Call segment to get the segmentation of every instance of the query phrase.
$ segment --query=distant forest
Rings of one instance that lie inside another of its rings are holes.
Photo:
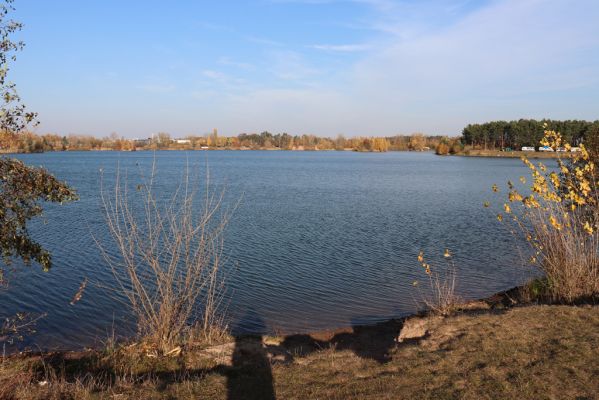
[[[539,142],[544,134],[544,123],[548,129],[560,132],[565,141],[573,145],[577,145],[592,137],[599,137],[599,120],[592,122],[577,120],[568,120],[564,121],[548,120],[521,119],[516,121],[494,121],[481,124],[469,124],[463,129],[461,141],[463,145],[471,146],[475,148],[496,149],[519,149],[523,146],[539,146]]]
[[[293,136],[286,133],[273,134],[269,132],[247,134],[243,133],[236,136],[221,136],[215,129],[211,134],[173,138],[167,133],[157,133],[146,139],[128,139],[113,133],[109,137],[99,138],[82,135],[74,135],[62,136],[54,134],[39,135],[32,133],[24,133],[16,135],[5,132],[0,134],[0,152],[9,153],[31,153],[51,151],[79,151],[102,150],[130,151],[141,150],[191,150],[214,149],[249,150],[350,150],[355,151],[378,152],[405,150],[414,151],[424,151],[433,149],[445,138],[441,136],[428,136],[418,133],[407,136],[399,135],[391,137],[358,137],[346,138],[340,135],[335,138],[318,137],[314,135]]]

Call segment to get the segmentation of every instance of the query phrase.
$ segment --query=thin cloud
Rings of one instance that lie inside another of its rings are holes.
[[[362,52],[370,49],[371,47],[370,45],[362,44],[350,44],[340,45],[320,44],[312,45],[307,47],[319,50],[333,52],[349,53],[356,52]]]
[[[201,72],[203,76],[212,80],[223,81],[227,79],[227,75],[222,72],[214,70],[204,70]]]
[[[293,51],[278,51],[269,53],[272,61],[272,65],[271,70],[275,76],[282,80],[301,82],[307,83],[306,80],[311,79],[322,73],[319,69],[314,67],[309,64],[301,53]]]

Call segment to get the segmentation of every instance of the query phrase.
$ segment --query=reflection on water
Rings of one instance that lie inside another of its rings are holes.
[[[213,182],[226,187],[228,200],[232,203],[243,198],[228,227],[225,246],[230,270],[226,303],[235,333],[263,333],[272,331],[298,333],[359,323],[372,323],[414,312],[418,298],[411,282],[423,277],[415,256],[423,249],[431,260],[436,253],[440,262],[445,247],[452,249],[458,268],[460,291],[467,297],[480,297],[509,287],[521,280],[524,272],[515,265],[521,263],[510,234],[502,231],[491,210],[482,207],[483,201],[492,199],[490,185],[516,179],[525,171],[518,159],[439,157],[432,154],[400,153],[370,154],[343,152],[189,152],[165,151],[156,154],[159,190],[166,195],[174,189],[188,163],[197,167],[203,177],[207,160]],[[32,340],[42,347],[64,347],[79,348],[106,339],[114,329],[120,334],[132,334],[132,324],[118,294],[99,287],[94,282],[110,286],[112,278],[92,239],[92,233],[101,239],[108,235],[99,206],[100,170],[104,171],[105,183],[110,185],[117,165],[133,175],[150,170],[154,155],[150,152],[119,153],[113,152],[51,153],[19,156],[30,164],[43,166],[78,189],[81,200],[74,204],[48,206],[45,218],[32,224],[31,231],[53,253],[55,266],[48,274],[36,268],[21,268],[13,278],[10,290],[0,294],[1,314],[19,311],[44,312],[49,314],[38,326],[38,333]],[[90,281],[82,300],[72,307],[68,303],[86,276]],[[249,310],[261,318],[246,318]]]

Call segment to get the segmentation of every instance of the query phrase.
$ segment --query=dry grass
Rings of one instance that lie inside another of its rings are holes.
[[[229,215],[221,211],[224,192],[216,193],[210,188],[208,172],[204,186],[191,180],[189,166],[176,192],[166,200],[161,199],[154,183],[156,171],[154,164],[149,178],[140,177],[141,183],[132,191],[130,182],[118,170],[114,188],[110,191],[102,189],[102,198],[107,224],[117,251],[110,251],[106,245],[100,245],[105,259],[112,270],[120,292],[124,296],[137,320],[138,332],[141,339],[154,346],[159,354],[165,354],[188,340],[217,341],[226,331],[220,310],[224,278],[221,268],[223,256],[223,233]]]
[[[230,364],[218,364],[191,349],[177,358],[149,358],[141,353],[126,353],[110,358],[98,354],[79,358],[46,357],[44,366],[39,357],[13,357],[0,364],[0,388],[5,398],[32,399],[60,398],[129,399],[147,398],[216,399],[307,399],[505,399],[591,399],[599,396],[599,307],[531,306],[510,309],[464,313],[443,319],[441,325],[422,339],[395,346],[393,340],[401,326],[390,324],[367,330],[339,333],[329,337],[307,336],[271,339],[249,338],[236,341]],[[382,349],[372,345],[386,343],[386,358],[377,356]],[[41,387],[38,382],[46,379],[49,383]]]
[[[565,205],[561,203],[551,203],[547,208],[530,210],[527,214],[530,228],[530,234],[534,241],[533,248],[536,260],[546,277],[545,290],[539,292],[541,299],[568,303],[591,300],[599,294],[599,233],[596,232],[590,235],[582,229],[585,218],[582,213],[569,213],[568,222],[563,222],[559,230],[547,223],[548,215],[565,215]]]

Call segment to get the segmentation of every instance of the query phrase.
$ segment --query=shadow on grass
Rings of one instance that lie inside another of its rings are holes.
[[[188,368],[183,358],[150,358],[142,354],[138,358],[124,359],[118,356],[95,352],[60,352],[48,354],[40,358],[39,368],[35,372],[35,378],[39,381],[58,378],[68,383],[81,382],[89,379],[98,392],[108,387],[113,387],[125,384],[129,386],[141,385],[150,383],[158,392],[164,392],[171,385],[183,382],[200,380],[211,374],[220,375],[226,377],[227,400],[257,399],[276,400],[272,370],[272,365],[277,363],[290,364],[297,357],[302,357],[311,353],[329,349],[340,350],[350,350],[360,357],[375,360],[381,364],[390,360],[389,352],[393,348],[402,323],[399,319],[372,326],[357,326],[333,333],[315,334],[315,337],[308,335],[287,335],[279,345],[265,343],[264,337],[257,335],[242,335],[236,336],[230,364],[226,363],[209,368]],[[252,322],[264,324],[260,317],[252,314]],[[52,371],[49,377],[48,371]]]
[[[223,368],[222,372],[227,378],[227,400],[233,400],[257,399],[272,400],[276,399],[275,395],[271,364],[268,352],[264,345],[262,336],[254,335],[235,336],[235,345],[231,360],[231,366]],[[264,321],[255,311],[250,309],[242,319],[242,321],[247,320],[252,322],[255,328],[260,331],[264,331],[266,328]]]
[[[395,340],[399,334],[403,325],[403,320],[396,319],[377,324],[365,326],[356,325],[346,330],[330,334],[324,333],[313,335],[287,335],[281,345],[290,354],[305,356],[313,352],[326,349],[345,350],[349,350],[355,353],[359,357],[366,359],[372,359],[382,364],[391,360],[390,352],[395,346]]]
[[[275,392],[272,365],[279,363],[290,364],[296,359],[321,351],[351,351],[358,357],[384,364],[392,360],[392,351],[397,347],[396,340],[404,325],[405,319],[394,319],[374,325],[355,325],[350,328],[327,332],[319,332],[311,335],[305,334],[287,335],[281,340],[265,340],[261,335],[238,335],[225,354],[230,357],[230,362],[222,362],[214,367],[214,361],[205,360],[207,368],[191,368],[186,364],[185,357],[173,358],[149,358],[142,354],[136,359],[124,359],[117,355],[107,356],[104,352],[54,353],[41,357],[42,365],[35,373],[38,380],[53,379],[46,374],[49,369],[55,376],[67,382],[79,382],[86,379],[92,379],[98,391],[121,384],[124,378],[128,386],[145,385],[149,383],[159,392],[164,392],[171,385],[188,381],[198,381],[209,375],[219,375],[226,378],[227,400],[256,399],[275,400]],[[504,307],[499,300],[504,301],[505,295],[491,302],[500,308],[472,309],[461,311],[466,314],[504,313],[509,307]],[[257,314],[251,313],[245,316],[260,330],[265,331],[264,321]]]

